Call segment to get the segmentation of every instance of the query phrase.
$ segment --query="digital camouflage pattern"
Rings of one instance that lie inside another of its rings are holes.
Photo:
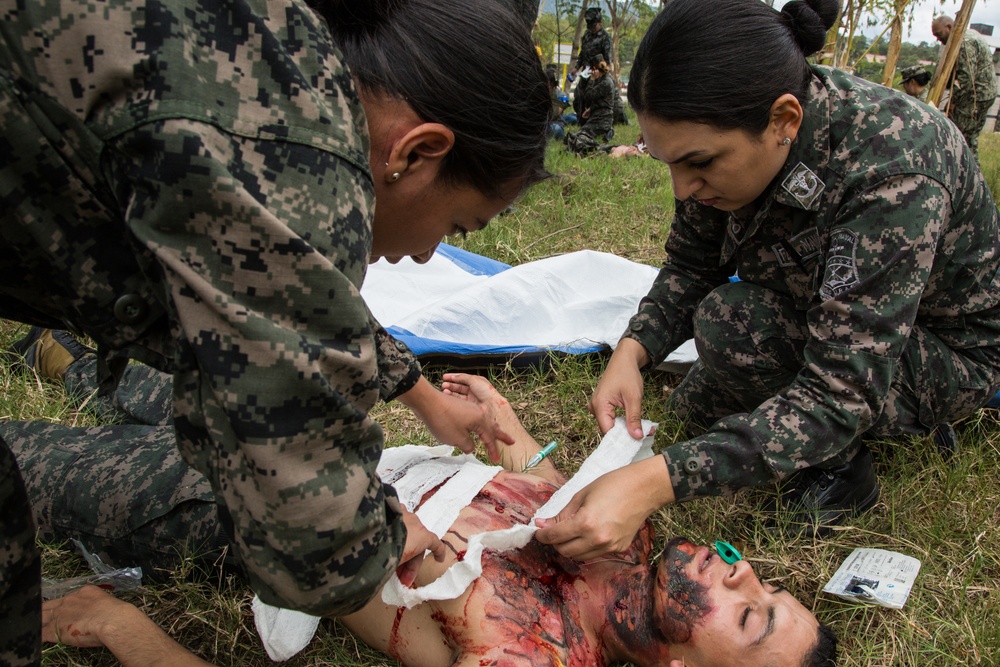
[[[28,499],[14,456],[0,434],[0,532],[0,603],[0,665],[12,667],[41,665],[41,554],[35,542],[35,530]]]
[[[576,66],[577,70],[582,70],[591,64],[592,59],[601,55],[603,60],[610,65],[613,59],[612,48],[612,42],[610,36],[603,27],[595,33],[590,31],[589,27],[582,33]]]
[[[590,134],[595,137],[603,140],[607,134],[613,127],[614,99],[617,93],[612,77],[607,73],[596,80],[592,77],[583,96],[583,110],[589,110],[586,125],[580,130]]]
[[[927,80],[922,84],[924,87],[918,94],[914,96],[922,102],[927,103],[930,89],[926,84],[930,81],[931,75],[923,66],[917,65],[913,65],[902,69],[900,73],[901,77],[900,82],[901,84],[918,77],[922,77]]]
[[[996,207],[973,156],[955,127],[941,114],[905,95],[828,68],[815,67],[802,125],[784,167],[756,211],[725,212],[690,201],[679,202],[666,245],[667,261],[625,332],[658,360],[694,334],[706,355],[670,398],[670,406],[711,428],[691,439],[663,449],[678,501],[781,480],[800,469],[841,459],[859,434],[928,433],[937,423],[970,414],[985,403],[1000,381],[1000,224]],[[735,273],[748,285],[737,291],[725,286]]]
[[[900,72],[901,83],[922,75],[928,74],[927,70],[922,65],[913,65],[902,69]]]
[[[978,138],[985,125],[989,109],[997,96],[996,77],[991,50],[982,37],[969,29],[964,36],[955,67],[948,114],[959,128],[973,152],[978,156]]]
[[[359,294],[370,250],[373,186],[368,166],[368,139],[360,100],[323,23],[298,0],[113,0],[94,4],[83,0],[0,1],[0,317],[85,332],[97,342],[105,385],[110,387],[130,356],[172,374],[176,438],[186,461],[209,478],[234,547],[256,591],[266,602],[325,616],[349,613],[370,598],[397,563],[406,538],[395,495],[374,474],[384,435],[367,414],[390,379],[378,377],[376,329]],[[415,382],[413,363],[395,383]],[[404,351],[388,364],[401,369]]]
[[[581,42],[577,60],[576,69],[581,70],[590,65],[593,58],[600,56],[611,67],[613,63],[612,41],[606,30],[602,28],[595,33],[590,32],[589,25],[581,37]],[[580,78],[575,89],[573,107],[579,118],[585,108],[583,100],[587,88],[590,84],[590,80],[586,78]],[[624,117],[624,105],[617,91],[619,87],[617,79],[612,73],[611,83],[616,92],[612,100],[614,104],[613,114],[615,119]]]
[[[613,81],[610,74],[606,74],[597,79],[591,79],[583,94],[581,106],[584,111],[590,110],[585,125],[578,131],[567,134],[564,141],[569,149],[580,155],[586,155],[601,149],[610,140],[609,133],[613,127],[613,116],[614,110],[613,99],[616,94]]]
[[[167,581],[189,558],[209,574],[220,566],[237,567],[234,557],[226,549],[228,540],[220,522],[210,482],[181,459],[171,428],[142,425],[75,427],[36,421],[0,423],[0,432],[17,458],[29,497],[40,541],[61,542],[73,538],[113,567],[143,567],[143,581]]]

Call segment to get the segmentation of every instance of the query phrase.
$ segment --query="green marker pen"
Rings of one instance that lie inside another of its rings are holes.
[[[728,564],[734,564],[738,561],[742,560],[742,556],[737,549],[727,542],[723,541],[716,541],[715,547],[719,556]]]

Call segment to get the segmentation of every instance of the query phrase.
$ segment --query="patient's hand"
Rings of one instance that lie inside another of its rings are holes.
[[[540,450],[539,444],[524,428],[508,401],[484,377],[460,373],[448,373],[443,376],[442,392],[474,403],[485,409],[488,417],[515,440],[512,445],[506,448],[500,459],[504,469],[521,472],[529,459]],[[552,464],[547,458],[541,465],[545,467],[543,476],[549,477],[548,469]]]
[[[515,444],[524,439],[533,440],[524,428],[509,403],[493,386],[488,380],[480,376],[461,373],[448,373],[443,376],[442,391],[447,394],[475,403],[485,409],[488,416],[506,432],[514,438]]]

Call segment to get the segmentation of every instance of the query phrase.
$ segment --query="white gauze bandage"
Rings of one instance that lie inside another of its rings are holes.
[[[652,455],[652,442],[656,424],[643,420],[642,427],[645,437],[641,440],[634,440],[626,429],[624,418],[618,417],[614,426],[604,437],[598,447],[583,463],[575,476],[554,493],[547,503],[538,509],[530,523],[501,530],[475,534],[469,540],[463,560],[456,562],[436,580],[422,587],[414,589],[404,587],[394,573],[383,589],[382,599],[386,604],[411,608],[427,600],[444,600],[458,598],[482,572],[482,553],[485,548],[504,551],[525,546],[537,529],[533,519],[554,517],[567,505],[574,495],[601,475]],[[469,496],[469,501],[478,493],[478,489]]]

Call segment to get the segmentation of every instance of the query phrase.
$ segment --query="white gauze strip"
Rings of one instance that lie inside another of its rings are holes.
[[[444,600],[458,598],[482,572],[481,556],[484,548],[504,551],[525,546],[537,529],[534,518],[549,518],[556,515],[564,508],[577,492],[601,475],[652,455],[652,445],[656,424],[644,420],[642,426],[645,437],[641,440],[635,440],[629,435],[623,418],[619,417],[614,426],[605,436],[598,447],[587,459],[573,478],[553,494],[549,501],[536,511],[532,523],[474,535],[469,540],[463,560],[456,562],[436,580],[422,587],[414,589],[403,587],[395,573],[383,588],[382,599],[386,604],[411,608],[427,600]]]

